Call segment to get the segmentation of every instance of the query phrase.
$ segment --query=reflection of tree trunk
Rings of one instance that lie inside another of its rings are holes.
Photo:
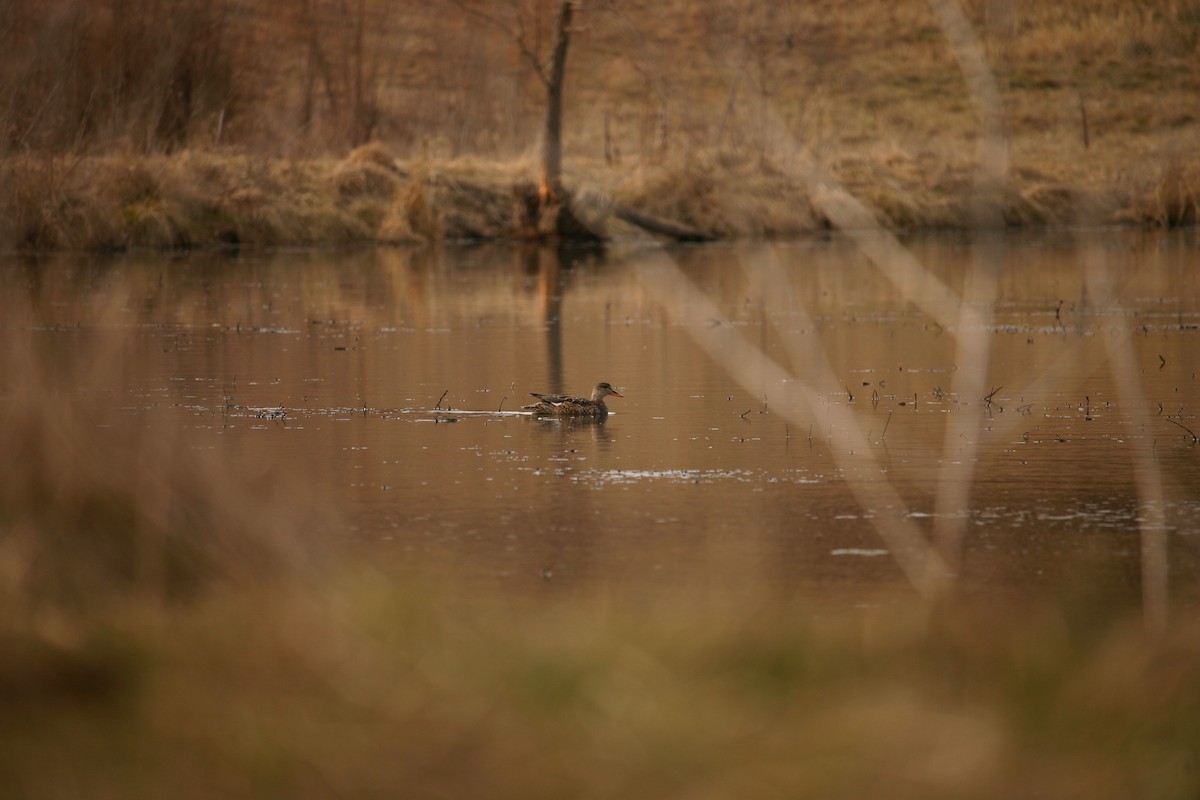
[[[536,270],[542,321],[546,324],[547,340],[547,358],[548,392],[564,392],[562,334],[562,300],[559,281],[561,261],[558,253],[552,249],[539,247],[529,249],[529,264],[531,271]]]
[[[573,0],[564,0],[561,7],[550,72],[546,79],[546,86],[548,98],[545,135],[543,167],[545,185],[556,194],[562,195],[561,189],[562,143],[561,139],[563,95],[566,62],[573,11]]]

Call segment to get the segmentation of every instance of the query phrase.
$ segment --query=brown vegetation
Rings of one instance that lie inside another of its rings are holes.
[[[264,244],[407,240],[415,237],[514,236],[525,233],[518,185],[539,179],[531,159],[545,133],[545,88],[526,56],[549,53],[557,17],[549,0],[518,0],[489,7],[489,16],[517,20],[526,45],[457,2],[384,4],[375,0],[102,2],[11,0],[0,13],[0,145],[4,248],[195,246],[232,241]],[[796,235],[823,225],[826,216],[801,176],[807,163],[819,163],[894,229],[968,225],[980,123],[961,71],[927,3],[699,4],[581,3],[575,12],[562,131],[564,182],[714,234],[733,237]],[[966,7],[1001,89],[1012,166],[998,208],[1008,225],[1117,221],[1169,226],[1194,222],[1200,13],[1193,2],[1022,4],[993,0]],[[383,157],[337,163],[356,147],[370,142]],[[409,226],[405,213],[426,218]]]

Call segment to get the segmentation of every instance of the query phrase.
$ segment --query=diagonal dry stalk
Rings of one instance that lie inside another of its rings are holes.
[[[1153,450],[1153,439],[1143,436],[1132,435],[1130,441],[1134,480],[1139,500],[1138,524],[1141,542],[1141,574],[1143,615],[1148,631],[1160,635],[1167,627],[1169,604],[1169,570],[1167,533],[1162,475]],[[1132,428],[1150,423],[1150,410],[1133,348],[1132,333],[1115,292],[1114,270],[1101,247],[1083,245],[1086,263],[1086,286],[1101,311],[1101,323],[1109,332],[1102,337],[1116,385],[1118,400],[1125,408]]]
[[[819,402],[823,390],[840,385],[813,336],[800,343],[785,337],[794,364],[804,364],[807,380],[790,374],[726,326],[688,325],[688,329],[703,348],[749,390],[759,394],[770,384],[772,396],[782,393],[796,425],[813,415],[844,438],[844,446],[834,450],[858,503],[873,512],[873,523],[907,577],[923,596],[934,600],[950,588],[960,555],[982,419],[969,411],[956,415],[946,428],[938,485],[933,543],[913,522],[894,487],[880,475],[863,432],[849,413]],[[807,187],[814,203],[833,225],[849,237],[903,296],[957,338],[956,369],[953,391],[967,403],[984,395],[989,351],[989,312],[995,296],[995,274],[999,260],[993,237],[984,236],[977,245],[963,297],[937,279],[854,196],[850,194],[788,130],[778,113],[764,115],[773,140],[792,142],[796,180]],[[958,4],[952,0],[932,0],[940,26],[952,46],[980,110],[981,126],[975,219],[982,228],[995,229],[1000,221],[995,198],[1006,178],[1008,162],[998,90],[980,46]],[[648,285],[657,290],[664,303],[688,316],[690,307],[703,309],[699,320],[720,316],[665,256],[655,257],[646,273]],[[771,255],[766,258],[771,281],[783,289],[788,280]],[[772,291],[772,297],[790,296],[790,292]]]
[[[686,277],[672,258],[661,251],[640,256],[641,277],[648,291],[673,314],[696,343],[748,392],[771,396],[773,410],[799,427],[814,421],[824,430],[829,430],[836,444],[831,450],[839,471],[862,509],[869,510],[871,522],[905,575],[921,596],[933,602],[949,589],[950,574],[947,566],[908,514],[905,503],[883,474],[863,430],[849,409],[824,402],[829,390],[839,383],[815,337],[790,337],[786,339],[793,362],[805,364],[805,378],[793,375],[744,338],[733,326],[708,324],[723,315],[713,302]],[[776,298],[793,296],[786,288],[787,278],[768,248],[764,258],[773,287],[769,295]],[[793,307],[806,329],[812,326],[803,308]]]
[[[953,51],[979,112],[978,157],[972,215],[981,233],[976,237],[957,316],[955,367],[951,388],[961,402],[973,405],[985,395],[990,349],[991,310],[996,296],[996,275],[1000,267],[1002,219],[998,203],[1008,176],[1009,161],[1000,93],[981,45],[957,0],[930,0],[936,18]],[[945,427],[934,517],[934,537],[941,551],[953,566],[958,564],[968,521],[967,513],[982,426],[982,415],[967,411],[951,415]]]
[[[862,431],[850,413],[820,401],[841,387],[816,336],[782,337],[792,362],[803,366],[804,378],[791,374],[730,327],[704,324],[721,314],[665,254],[646,258],[645,281],[666,307],[678,314],[697,343],[749,392],[781,398],[773,407],[795,425],[813,418],[841,439],[833,454],[859,504],[873,512],[872,522],[906,576],[923,597],[937,599],[951,587],[961,556],[983,422],[981,399],[987,391],[991,320],[1003,250],[1000,196],[1007,180],[1008,158],[1000,95],[979,43],[956,0],[931,0],[937,19],[954,52],[979,111],[978,163],[972,216],[979,228],[961,296],[937,279],[792,136],[795,157],[787,162],[797,166],[793,178],[808,188],[814,203],[833,225],[851,239],[901,294],[956,338],[953,392],[964,406],[945,425],[931,539],[914,524],[896,490],[880,473]],[[1168,621],[1168,563],[1161,475],[1148,441],[1138,438],[1132,455],[1137,492],[1144,510],[1141,517],[1143,609],[1148,629],[1162,632]],[[1148,409],[1134,360],[1129,331],[1117,324],[1118,335],[1105,338],[1109,364],[1120,390],[1120,402],[1136,415]],[[1120,314],[1104,255],[1087,249],[1086,287],[1105,314]],[[760,256],[772,302],[794,297],[788,278],[767,247]],[[1018,389],[1017,395],[1046,388],[1056,370],[1051,366]],[[794,306],[785,309],[801,319],[805,330],[814,329],[805,309]],[[767,118],[781,142],[788,133],[777,114]]]

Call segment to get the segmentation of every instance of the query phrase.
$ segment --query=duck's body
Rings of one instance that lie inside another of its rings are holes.
[[[602,418],[608,415],[608,409],[604,401],[605,396],[623,397],[607,383],[600,383],[592,390],[591,399],[573,396],[531,393],[531,396],[538,398],[539,402],[523,407],[537,415],[576,417],[593,417]]]

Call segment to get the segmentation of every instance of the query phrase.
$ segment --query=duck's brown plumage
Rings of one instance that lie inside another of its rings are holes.
[[[576,417],[605,417],[609,412],[604,400],[605,396],[623,397],[609,383],[603,382],[597,384],[593,390],[590,399],[574,396],[531,393],[540,402],[523,407],[539,415],[567,416]]]

